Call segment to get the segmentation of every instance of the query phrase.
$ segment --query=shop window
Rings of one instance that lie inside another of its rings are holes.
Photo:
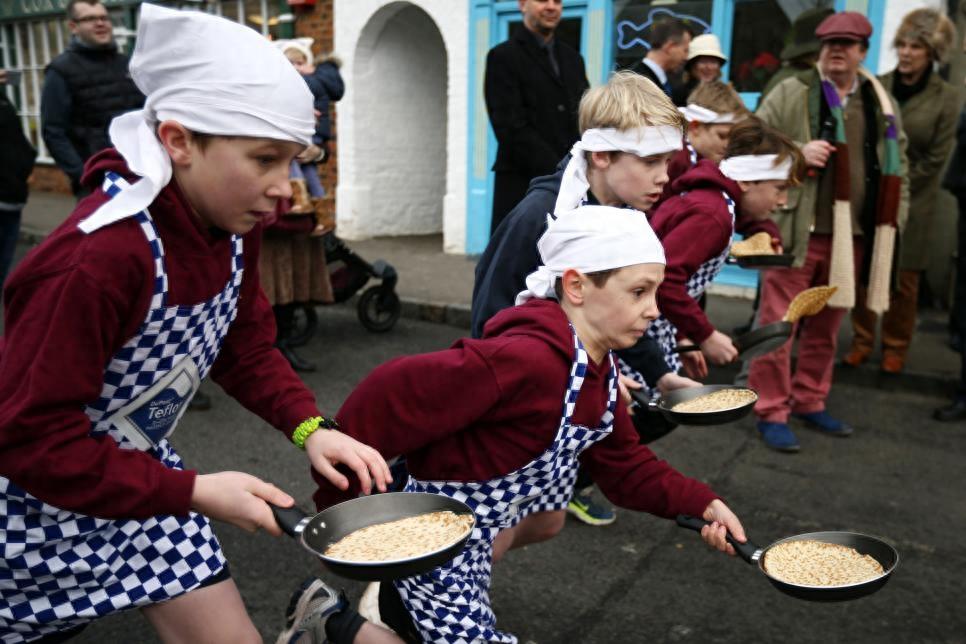
[[[615,55],[614,68],[621,69],[631,67],[645,56],[650,47],[650,28],[653,23],[663,18],[674,17],[684,21],[695,35],[711,31],[712,2],[708,0],[697,0],[678,2],[671,4],[664,2],[641,2],[637,0],[615,0],[614,5],[614,47]]]
[[[733,28],[728,73],[730,81],[739,92],[761,92],[771,77],[781,66],[780,54],[787,43],[791,42],[791,25],[801,12],[814,8],[833,8],[833,0],[734,0]]]

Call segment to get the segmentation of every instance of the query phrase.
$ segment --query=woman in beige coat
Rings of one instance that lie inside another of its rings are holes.
[[[955,28],[950,20],[939,11],[924,8],[915,10],[906,15],[896,33],[894,44],[899,58],[896,70],[881,77],[882,83],[894,96],[900,108],[903,126],[908,140],[907,152],[910,199],[908,220],[901,238],[898,272],[898,290],[893,292],[889,309],[883,316],[882,337],[883,356],[881,370],[888,373],[898,373],[903,369],[907,351],[915,328],[920,274],[926,267],[935,202],[943,167],[952,149],[959,109],[958,92],[935,72],[935,68],[946,59],[955,38]],[[865,296],[860,294],[852,314],[854,336],[851,349],[844,359],[846,365],[857,366],[867,360],[874,347],[876,315],[864,306]]]

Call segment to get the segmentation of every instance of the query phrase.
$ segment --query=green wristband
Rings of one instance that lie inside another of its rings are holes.
[[[306,439],[313,433],[319,429],[338,429],[338,422],[319,416],[306,419],[298,425],[293,433],[292,438],[293,443],[300,448],[304,450]]]

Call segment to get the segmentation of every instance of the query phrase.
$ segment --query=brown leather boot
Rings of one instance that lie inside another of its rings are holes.
[[[854,348],[853,348],[842,358],[842,364],[851,367],[858,367],[867,361],[869,357],[869,352],[864,351]]]

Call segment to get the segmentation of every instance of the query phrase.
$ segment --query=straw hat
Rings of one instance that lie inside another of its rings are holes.
[[[721,60],[723,64],[727,62],[727,57],[722,53],[720,43],[717,36],[709,33],[697,36],[691,40],[688,52],[688,57],[687,61],[690,62],[694,59],[701,56],[709,56],[717,58]]]

